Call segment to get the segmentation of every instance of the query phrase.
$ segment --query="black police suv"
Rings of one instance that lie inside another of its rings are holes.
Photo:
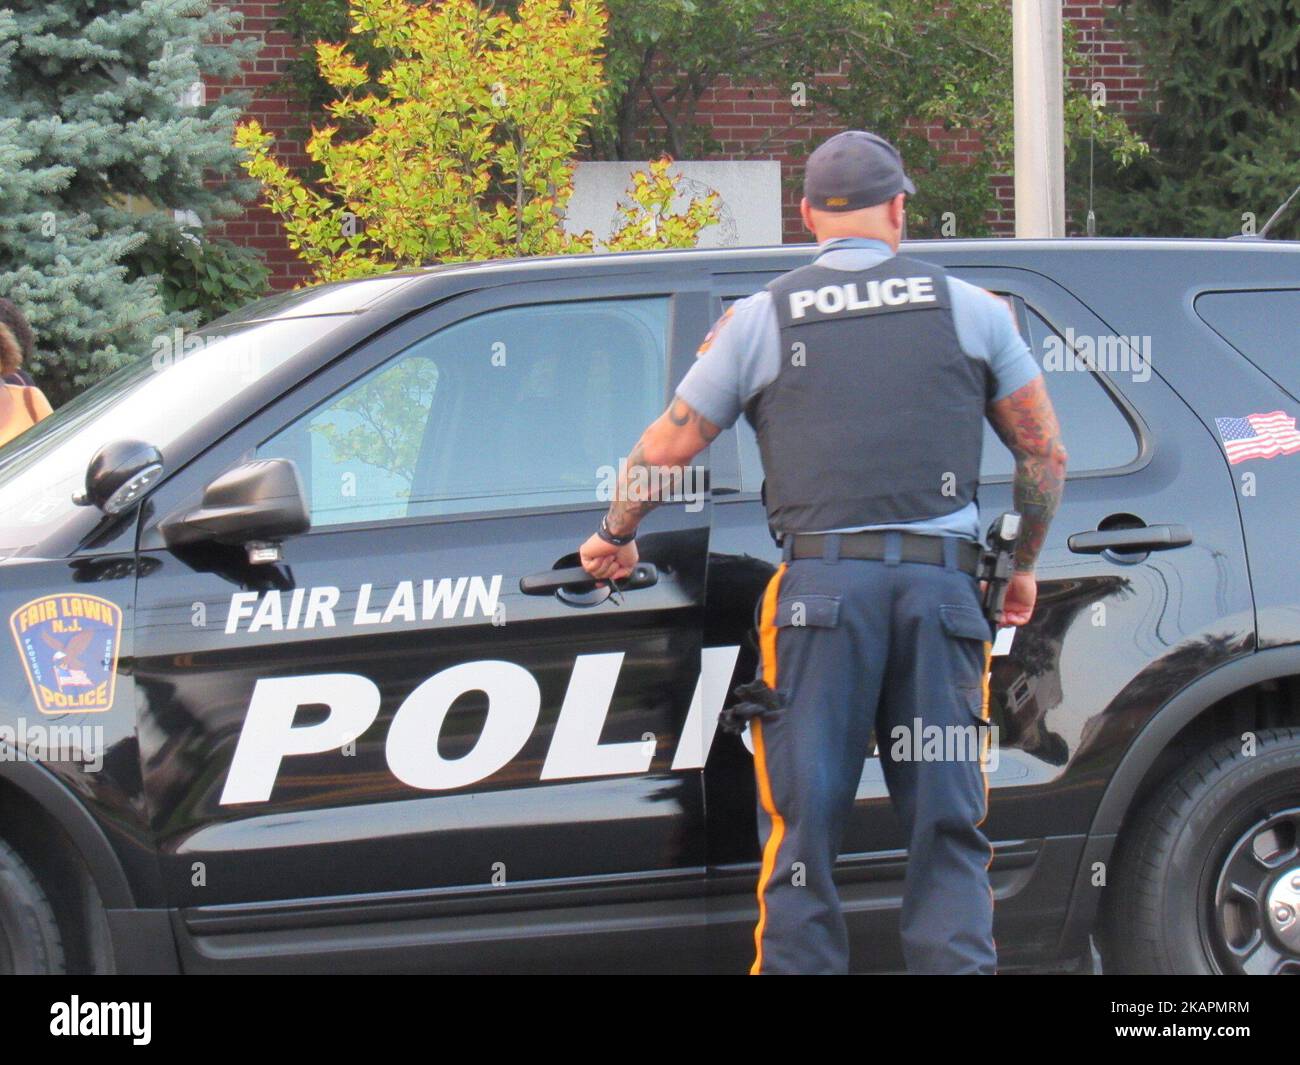
[[[0,971],[744,971],[751,960],[757,866],[752,758],[744,739],[717,728],[718,714],[754,669],[753,606],[780,557],[765,524],[756,440],[743,423],[714,442],[702,474],[647,520],[639,543],[648,568],[618,596],[565,574],[607,503],[619,459],[664,406],[722,308],[812,257],[812,246],[539,259],[444,267],[309,288],[264,299],[192,336],[159,337],[152,350],[0,451],[0,895]],[[1292,973],[1300,971],[1300,514],[1300,243],[1082,240],[914,242],[906,251],[1007,297],[1047,377],[1072,461],[1067,491],[1040,563],[1040,600],[1032,625],[999,634],[991,677],[990,834],[998,948],[1003,967],[1090,967],[1098,951],[1105,971]],[[859,969],[898,969],[897,914],[907,857],[875,757],[866,762],[838,873]],[[989,434],[980,500],[985,522],[1011,505],[1011,455]]]

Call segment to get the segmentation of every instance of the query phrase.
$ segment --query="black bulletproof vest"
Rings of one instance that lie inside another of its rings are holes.
[[[757,433],[765,474],[765,498],[770,526],[784,534],[930,518],[955,512],[976,498],[985,411],[993,387],[989,363],[965,354],[958,342],[946,274],[939,266],[897,256],[861,272],[835,270],[814,264],[791,271],[768,284],[778,316],[782,356],[777,378],[753,397],[744,412]]]

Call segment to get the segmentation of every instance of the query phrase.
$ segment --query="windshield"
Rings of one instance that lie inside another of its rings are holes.
[[[120,438],[140,439],[157,447],[167,460],[169,445],[191,427],[290,358],[349,319],[349,314],[215,325],[192,334],[159,338],[152,354],[139,358],[85,391],[28,431],[0,449],[0,551],[11,551],[37,543],[73,510],[72,493],[82,491],[88,460],[101,445]]]

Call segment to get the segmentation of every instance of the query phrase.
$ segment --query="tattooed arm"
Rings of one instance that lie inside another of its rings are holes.
[[[617,488],[606,519],[607,529],[616,536],[631,536],[644,516],[663,502],[664,489],[687,483],[683,466],[708,446],[721,430],[678,397],[674,398],[668,409],[648,427],[620,467]],[[580,549],[582,564],[593,577],[618,579],[630,573],[638,558],[635,542],[617,548],[593,534]]]
[[[1051,521],[1058,507],[1063,491],[1067,459],[1055,413],[1041,375],[988,408],[988,417],[999,437],[1016,458],[1013,491],[1014,508],[1022,515],[1021,532],[1017,547],[1016,570],[1021,573],[1032,573]]]
[[[678,397],[674,398],[668,409],[648,427],[621,467],[617,490],[605,523],[611,532],[619,536],[630,535],[644,516],[663,501],[660,497],[663,486],[684,483],[682,466],[710,444],[721,431]]]

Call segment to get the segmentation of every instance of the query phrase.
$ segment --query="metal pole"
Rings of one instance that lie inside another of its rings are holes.
[[[1013,47],[1015,232],[1017,237],[1064,237],[1063,75],[1062,58],[1062,0],[1013,0]]]

